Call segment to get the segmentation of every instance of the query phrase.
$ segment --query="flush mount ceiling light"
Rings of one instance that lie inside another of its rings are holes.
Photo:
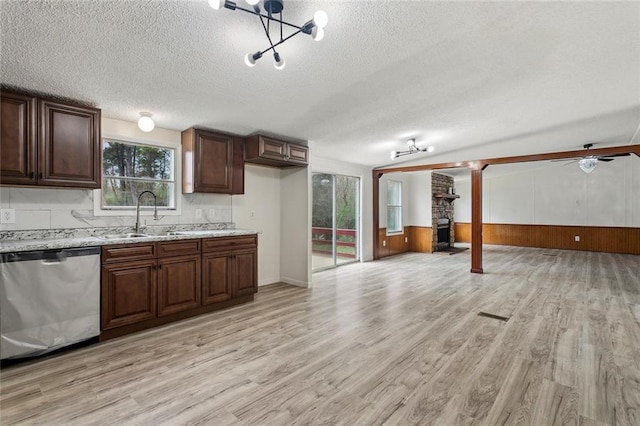
[[[140,117],[138,121],[138,125],[139,129],[145,132],[150,132],[154,129],[155,125],[154,121],[151,117],[151,113],[145,112],[141,112]]]
[[[431,146],[424,148],[420,148],[416,146],[415,139],[410,139],[406,142],[410,150],[404,151],[392,151],[390,157],[392,160],[397,158],[401,156],[413,154],[420,152],[433,152],[435,147]]]
[[[250,67],[255,66],[257,60],[261,58],[266,52],[273,51],[274,59],[274,67],[279,70],[285,68],[285,61],[276,50],[276,47],[298,34],[303,33],[311,36],[314,40],[319,41],[324,37],[324,28],[328,22],[328,15],[323,11],[317,11],[311,20],[300,26],[287,22],[282,19],[282,11],[284,7],[284,0],[262,0],[264,11],[259,7],[260,0],[246,0],[247,3],[253,7],[253,10],[243,8],[237,5],[234,1],[228,0],[209,0],[209,4],[213,9],[218,10],[223,6],[228,9],[233,10],[240,10],[259,17],[269,43],[269,47],[261,51],[247,54],[244,59],[246,65]],[[280,40],[272,39],[270,29],[270,24],[272,20],[277,31],[279,27]],[[284,36],[284,26],[289,27],[294,30],[290,35]]]
[[[598,164],[598,158],[594,156],[591,156],[580,159],[578,162],[579,166],[582,171],[586,173],[590,173],[595,170]]]

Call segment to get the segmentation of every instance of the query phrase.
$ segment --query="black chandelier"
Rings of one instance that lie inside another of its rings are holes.
[[[431,146],[424,148],[420,148],[416,146],[415,139],[410,139],[406,142],[409,148],[407,151],[392,151],[389,157],[393,160],[401,156],[413,154],[420,152],[433,152],[435,147]]]
[[[283,0],[263,0],[263,4],[264,14],[258,4],[261,0],[245,0],[248,4],[252,6],[253,10],[248,9],[238,6],[235,1],[227,0],[208,0],[209,4],[213,9],[218,10],[223,6],[228,9],[233,10],[240,10],[255,15],[259,17],[269,43],[269,47],[264,50],[253,53],[248,53],[245,57],[245,62],[247,66],[251,67],[255,66],[256,61],[261,58],[264,54],[272,50],[274,57],[274,67],[279,70],[284,68],[285,62],[275,48],[291,38],[300,33],[310,35],[314,40],[319,41],[324,37],[324,28],[328,21],[328,15],[323,11],[316,11],[313,18],[301,26],[295,25],[285,21],[282,18],[282,11],[284,7]],[[272,20],[276,25],[276,30],[279,26],[280,40],[275,42],[272,40],[270,32],[270,24]],[[284,35],[284,26],[292,27],[296,31],[285,37]]]

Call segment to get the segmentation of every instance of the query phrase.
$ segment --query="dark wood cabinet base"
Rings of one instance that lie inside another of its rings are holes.
[[[98,340],[103,341],[129,334],[177,321],[215,311],[220,310],[244,303],[250,302],[254,300],[254,294],[242,296],[216,303],[200,306],[193,309],[172,314],[112,329],[102,331]]]

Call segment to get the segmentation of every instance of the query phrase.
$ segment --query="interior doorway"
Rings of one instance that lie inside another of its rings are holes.
[[[347,263],[359,261],[360,257],[360,178],[351,176],[323,173],[313,173],[312,180],[313,207],[312,212],[312,267],[313,271],[331,268]]]

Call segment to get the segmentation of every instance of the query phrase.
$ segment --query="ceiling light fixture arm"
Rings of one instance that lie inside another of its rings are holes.
[[[405,151],[392,151],[390,156],[392,160],[399,157],[407,155],[414,154],[420,152],[430,152],[434,151],[434,147],[430,146],[426,148],[421,148],[417,147],[415,143],[415,139],[409,139],[407,142],[409,150]]]
[[[275,53],[275,48],[277,47],[289,39],[301,32],[301,30],[298,31],[293,33],[275,44],[268,48],[258,53],[261,55],[271,50],[274,50]]]
[[[229,0],[208,0],[210,6],[216,11],[222,7],[231,10],[239,10],[259,17],[269,44],[267,49],[253,53],[248,53],[245,57],[245,64],[250,67],[255,66],[256,61],[262,57],[264,53],[273,50],[275,68],[281,71],[285,66],[285,61],[280,56],[276,49],[281,44],[300,33],[308,34],[316,41],[320,41],[324,36],[324,32],[323,28],[327,25],[328,19],[327,14],[323,11],[316,11],[311,19],[301,26],[289,23],[283,20],[283,16],[284,0],[246,0],[253,9],[245,8],[237,5],[235,1]],[[280,40],[275,44],[270,35],[270,22],[273,21],[280,26]],[[296,30],[286,38],[284,35],[284,27],[285,25]],[[266,13],[263,13],[259,5],[260,1]]]
[[[238,6],[233,2],[227,0],[225,3],[225,7],[231,10],[239,10],[268,19],[273,21],[280,22],[284,25],[300,30],[303,30],[303,27],[284,21],[280,16],[280,19],[269,16],[270,15],[261,13],[257,5],[253,7],[257,10],[252,10],[248,9]],[[229,2],[233,4],[233,8],[228,6]]]

